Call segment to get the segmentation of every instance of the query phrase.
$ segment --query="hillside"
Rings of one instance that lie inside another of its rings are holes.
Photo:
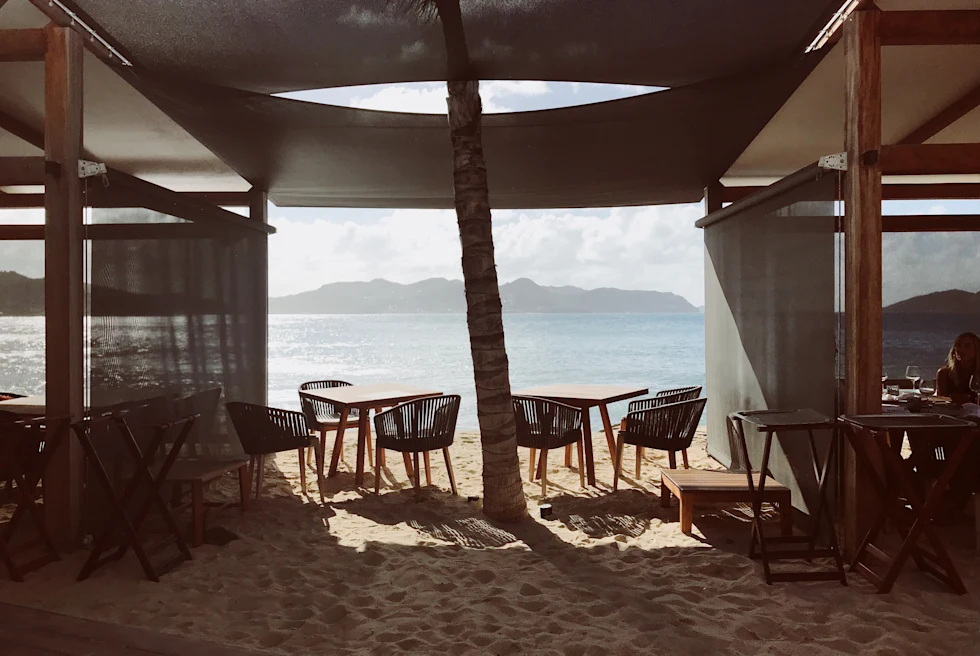
[[[279,314],[435,313],[465,312],[465,300],[462,282],[457,280],[431,279],[405,285],[377,278],[369,282],[348,282],[327,284],[316,290],[289,296],[270,299],[270,313]],[[528,279],[520,279],[500,286],[504,311],[519,313],[694,313],[698,309],[677,294],[652,291],[636,291],[607,288],[588,290],[568,286],[556,287],[541,286]]]
[[[961,290],[945,290],[911,298],[885,307],[883,311],[888,313],[907,314],[980,314],[980,293],[972,293]]]

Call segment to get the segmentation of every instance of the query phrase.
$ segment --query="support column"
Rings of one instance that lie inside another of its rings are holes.
[[[716,182],[706,187],[704,191],[705,205],[705,214],[707,215],[722,209],[724,188],[720,181]]]
[[[47,414],[55,416],[71,415],[75,419],[82,417],[84,398],[83,342],[84,335],[83,204],[81,184],[77,172],[82,146],[82,80],[83,48],[81,36],[71,28],[50,26],[46,28],[47,46],[45,61],[45,123],[44,138],[46,165],[45,196],[45,284],[46,396]],[[54,456],[45,475],[44,486],[45,520],[59,547],[66,550],[74,546],[79,533],[83,491],[83,459],[80,443],[69,437]]]
[[[881,207],[882,197],[880,160],[881,140],[881,46],[878,32],[880,13],[874,6],[854,12],[844,25],[846,88],[845,115],[845,146],[848,158],[848,169],[844,195],[845,209],[846,409],[848,413],[878,413],[881,409],[882,334],[882,228]],[[847,550],[854,550],[871,520],[869,501],[873,496],[866,481],[860,479],[851,449],[845,448],[843,465],[844,537]]]
[[[256,357],[261,359],[256,364],[255,371],[261,370],[261,376],[257,375],[256,385],[261,387],[255,390],[257,403],[266,404],[268,388],[268,240],[267,233],[248,237],[255,245],[253,259],[256,277],[255,300],[256,306],[255,313],[259,319],[255,325]],[[252,221],[268,224],[268,193],[258,188],[253,188],[249,193],[249,216]]]

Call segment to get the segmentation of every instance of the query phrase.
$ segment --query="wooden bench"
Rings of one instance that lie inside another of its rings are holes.
[[[176,511],[187,507],[182,500],[184,484],[191,486],[192,533],[192,546],[199,546],[204,543],[205,521],[206,507],[225,507],[232,503],[204,502],[204,485],[228,473],[237,471],[239,479],[240,495],[239,503],[242,510],[247,510],[251,478],[248,472],[248,460],[194,459],[177,459],[166,480],[173,485],[173,506]]]
[[[686,469],[677,470],[669,469],[661,469],[661,497],[662,505],[669,506],[670,493],[679,499],[681,529],[684,534],[692,534],[694,506],[698,504],[711,503],[740,502],[752,503],[746,474],[729,472]],[[792,535],[791,490],[770,478],[766,480],[763,501],[776,504],[779,510],[782,535]],[[759,475],[757,472],[754,476],[754,483],[758,487]]]

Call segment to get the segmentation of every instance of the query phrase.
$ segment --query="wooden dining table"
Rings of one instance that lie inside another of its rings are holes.
[[[46,399],[44,395],[38,395],[8,399],[0,401],[0,411],[21,415],[43,416],[46,410]]]
[[[337,474],[344,436],[351,410],[358,409],[358,430],[357,457],[355,471],[355,486],[363,486],[364,478],[365,450],[370,435],[369,418],[370,410],[378,410],[421,398],[439,396],[442,392],[396,383],[375,383],[322,389],[301,390],[300,396],[315,398],[337,406],[340,411],[340,419],[328,475],[332,477]],[[380,452],[375,457],[384,458]]]
[[[611,458],[615,463],[615,437],[608,410],[608,404],[646,395],[650,392],[647,388],[623,386],[580,384],[553,384],[524,389],[513,393],[517,395],[539,397],[582,409],[582,421],[587,480],[589,485],[596,486],[590,415],[591,408],[598,406]],[[571,448],[567,447],[565,455],[565,466],[571,466]]]

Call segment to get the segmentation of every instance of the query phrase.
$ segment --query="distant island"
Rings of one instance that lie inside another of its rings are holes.
[[[294,295],[270,299],[269,314],[358,314],[465,313],[465,295],[462,281],[435,278],[409,284],[401,284],[379,279],[368,282],[344,282],[327,284],[315,290]],[[589,290],[569,286],[555,287],[541,286],[525,277],[500,286],[504,311],[514,313],[697,313],[698,309],[681,296],[665,292],[604,288]]]
[[[980,293],[973,293],[961,290],[947,290],[918,296],[889,305],[882,310],[886,313],[895,314],[912,314],[917,315],[928,314],[963,315],[980,314]]]

